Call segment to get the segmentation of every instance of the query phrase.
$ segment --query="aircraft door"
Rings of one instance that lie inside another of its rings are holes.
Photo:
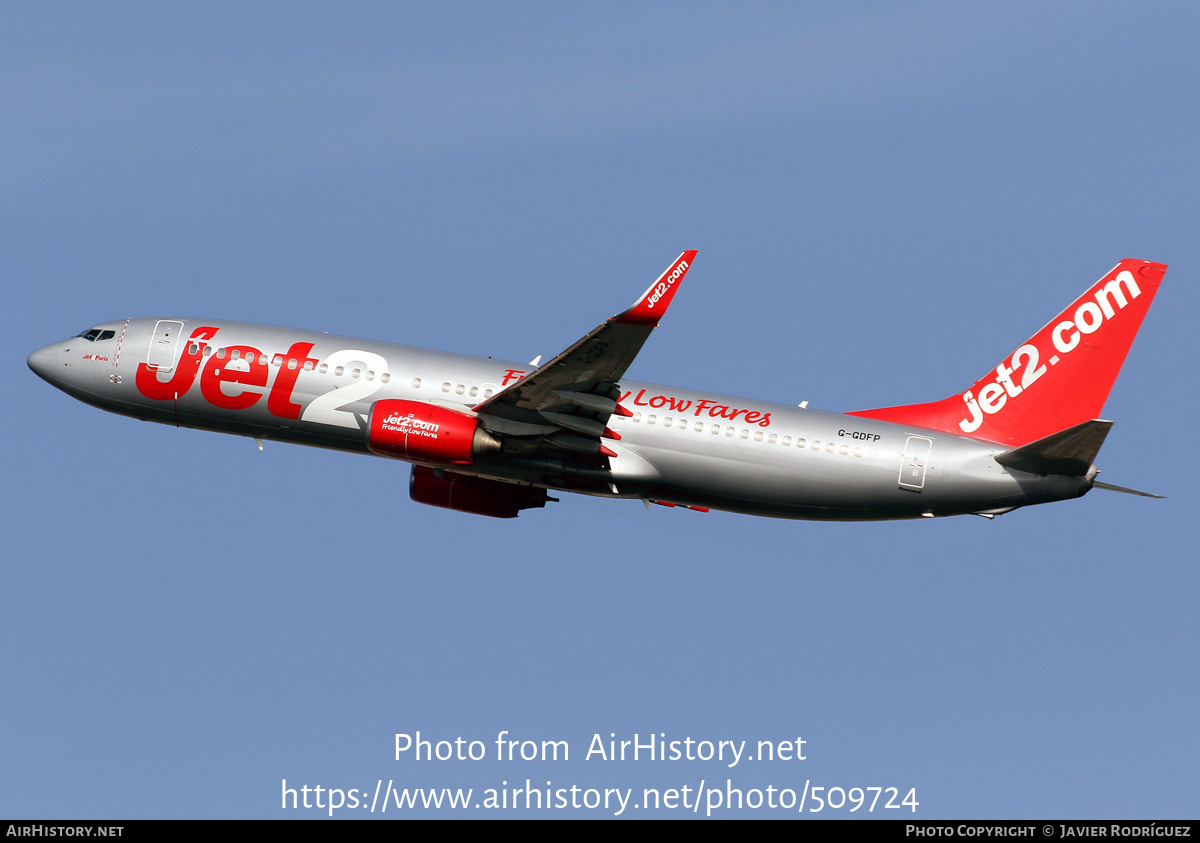
[[[159,320],[156,325],[150,344],[146,361],[148,368],[164,373],[170,372],[174,367],[179,347],[182,341],[183,323],[179,321]]]
[[[920,492],[924,487],[929,454],[932,446],[932,439],[921,436],[909,436],[902,459],[899,475],[899,487],[906,490]]]

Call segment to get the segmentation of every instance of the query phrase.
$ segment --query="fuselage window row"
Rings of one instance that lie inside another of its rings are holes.
[[[823,444],[820,440],[809,440],[804,437],[795,437],[795,447],[800,450],[810,449],[819,454],[822,450],[830,455],[852,456],[856,458],[875,458],[877,452],[873,449],[869,451],[860,446],[840,445],[831,441]],[[690,427],[688,420],[683,418],[663,417],[660,424],[665,427],[676,427],[683,430],[693,429],[697,432],[703,432],[706,423],[699,421],[695,422],[694,428]],[[793,437],[786,435],[781,437],[773,433],[766,436],[760,431],[755,431],[752,439],[756,442],[766,442],[773,445],[778,443],[783,447],[792,447]],[[750,431],[731,426],[724,429],[725,435],[731,438],[750,439]],[[644,419],[641,412],[635,412],[629,417],[612,416],[611,423],[622,424],[627,420],[632,423],[639,423]],[[712,424],[709,431],[714,435],[719,435],[723,428],[718,424]],[[656,414],[646,414],[645,418],[646,424],[655,424],[657,420]]]

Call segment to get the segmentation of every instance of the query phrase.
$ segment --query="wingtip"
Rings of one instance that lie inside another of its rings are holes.
[[[693,263],[698,250],[692,249],[683,251],[670,266],[647,289],[633,306],[616,318],[620,323],[655,327],[668,308],[680,284]]]

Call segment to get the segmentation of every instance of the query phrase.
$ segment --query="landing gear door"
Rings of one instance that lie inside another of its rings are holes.
[[[178,321],[159,320],[156,325],[146,360],[148,368],[164,373],[170,372],[174,367],[179,347],[182,341],[183,323]]]
[[[899,488],[906,490],[920,492],[923,488],[925,483],[928,460],[932,445],[932,439],[921,436],[909,436],[902,459],[899,475]]]

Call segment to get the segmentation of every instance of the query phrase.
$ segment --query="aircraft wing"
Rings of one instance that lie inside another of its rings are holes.
[[[696,249],[683,252],[628,310],[606,321],[544,365],[473,408],[485,428],[494,433],[513,436],[545,436],[558,446],[583,453],[607,453],[600,441],[601,437],[619,438],[605,426],[611,414],[629,415],[629,411],[617,407],[618,383],[665,312],[696,256]]]

